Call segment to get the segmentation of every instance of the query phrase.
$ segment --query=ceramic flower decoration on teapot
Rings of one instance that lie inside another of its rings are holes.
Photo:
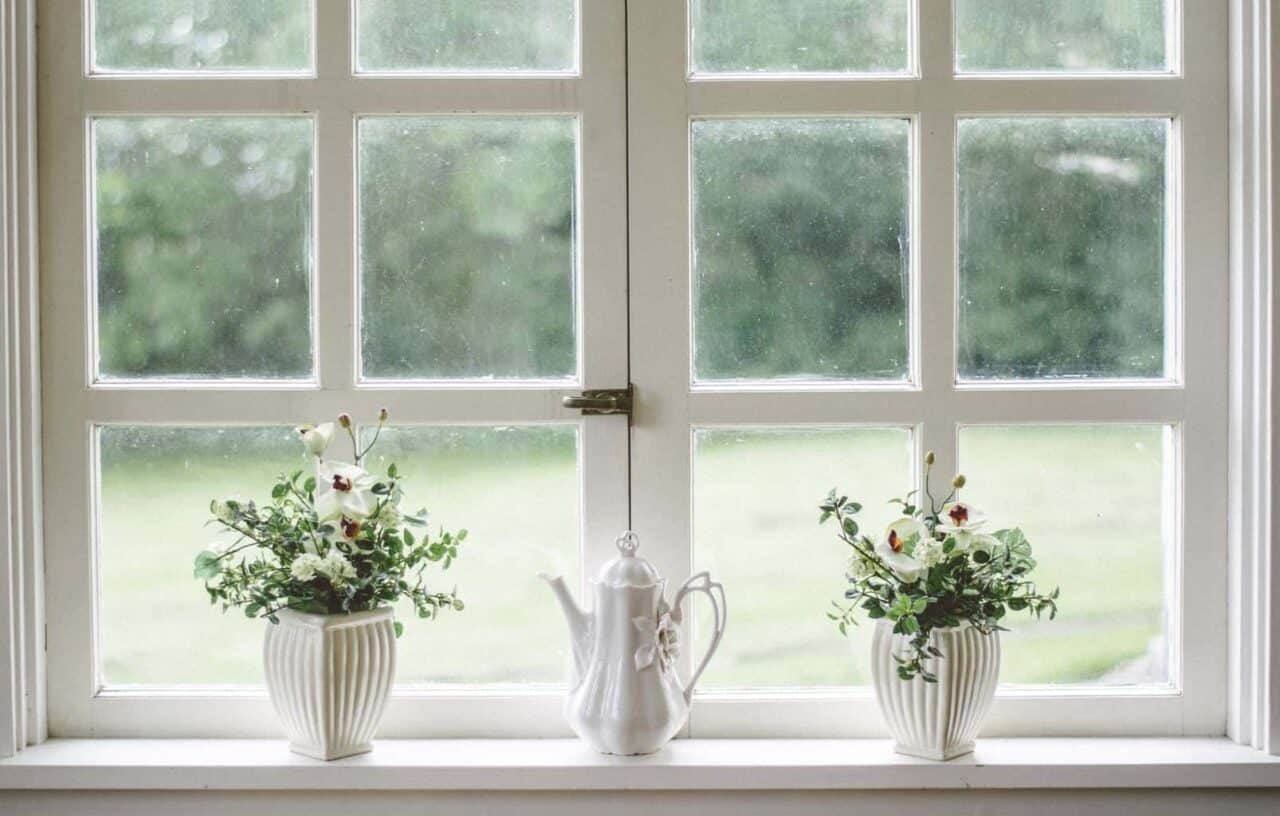
[[[621,555],[605,565],[593,583],[595,600],[592,613],[579,608],[561,577],[540,576],[549,583],[561,605],[570,630],[573,663],[564,713],[573,730],[599,752],[611,754],[646,754],[659,750],[686,722],[694,686],[713,655],[724,633],[726,609],[723,587],[702,571],[685,582],[669,605],[663,596],[666,583],[648,561],[635,555],[640,543],[635,533],[629,531],[615,541]],[[712,602],[714,623],[707,650],[686,684],[681,682],[677,668],[683,600],[691,593],[704,592]]]

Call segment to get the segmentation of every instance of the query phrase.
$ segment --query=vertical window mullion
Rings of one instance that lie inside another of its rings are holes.
[[[920,452],[933,451],[937,458],[935,471],[948,477],[957,469],[956,434],[951,407],[955,378],[955,116],[949,108],[926,103],[949,99],[946,93],[926,93],[918,97],[926,102],[918,112],[913,156],[915,161],[913,258],[915,365],[917,384],[928,394],[926,415],[920,418],[918,446]],[[932,4],[919,0],[916,10],[918,70],[922,79],[930,83],[949,83],[953,73],[953,3]]]
[[[321,101],[316,111],[315,188],[313,250],[316,254],[312,299],[319,385],[328,390],[352,389],[357,379],[358,287],[355,270],[355,173],[354,112],[340,89],[351,74],[352,21],[349,2],[316,3],[316,97]]]

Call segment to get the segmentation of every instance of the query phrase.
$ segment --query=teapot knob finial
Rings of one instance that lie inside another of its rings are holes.
[[[639,540],[638,536],[634,531],[628,530],[616,539],[615,543],[621,554],[625,557],[633,557],[639,548]]]

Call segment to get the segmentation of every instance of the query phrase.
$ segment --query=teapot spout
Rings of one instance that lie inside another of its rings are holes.
[[[574,682],[570,685],[576,685],[577,678],[582,676],[590,648],[591,628],[592,615],[581,609],[573,598],[561,575],[553,577],[539,572],[539,577],[546,581],[555,595],[564,615],[569,629],[574,672]]]

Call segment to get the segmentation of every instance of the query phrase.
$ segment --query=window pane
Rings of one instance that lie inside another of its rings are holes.
[[[1168,44],[1174,16],[1166,0],[962,0],[956,2],[957,70],[977,72],[1165,72],[1169,66]]]
[[[263,622],[248,619],[237,609],[224,614],[209,602],[201,584],[192,577],[192,559],[216,537],[215,529],[206,525],[211,499],[236,495],[261,500],[267,498],[276,475],[310,466],[295,433],[288,427],[183,428],[147,426],[107,426],[100,429],[99,567],[101,650],[101,677],[104,685],[143,684],[261,683]]]
[[[170,377],[305,377],[311,374],[310,281],[312,266],[312,121],[306,118],[124,118],[95,120],[98,332],[100,377],[109,378]]]
[[[697,121],[693,126],[694,196],[694,305],[695,379],[904,380],[908,374],[910,125],[901,119],[734,119]]]
[[[406,624],[400,643],[398,676],[400,683],[565,683],[569,643],[561,615],[538,573],[563,574],[570,587],[579,586],[580,506],[576,426],[525,426],[521,427],[397,427],[383,432],[370,465],[376,468],[394,460],[405,479],[405,508],[424,506],[430,511],[430,530],[466,528],[470,533],[455,564],[444,574],[441,586],[457,587],[466,609],[426,623],[411,618],[411,610],[397,611]]]
[[[512,71],[572,71],[577,65],[576,0],[358,0],[358,65],[360,71],[426,71],[439,72]]]
[[[1166,153],[1169,120],[1107,118],[963,119],[958,131],[960,291],[959,310],[959,373],[963,379],[1104,378],[1159,378],[1167,372],[1165,279],[1166,231]]]
[[[872,626],[855,627],[846,641],[827,617],[832,601],[842,601],[850,549],[836,538],[832,526],[819,527],[817,506],[833,486],[866,505],[860,517],[869,531],[879,529],[895,516],[888,500],[912,489],[910,433],[906,429],[849,428],[841,429],[702,429],[695,433],[694,492],[694,557],[697,570],[707,570],[730,589],[733,620],[700,685],[707,687],[752,687],[868,684],[867,664]],[[698,632],[710,631],[709,613],[698,604]]]
[[[910,0],[696,0],[690,3],[693,62],[695,72],[765,72],[784,73],[807,72],[905,73],[909,68]]]
[[[1061,587],[1058,619],[1038,621],[1022,613],[1011,618],[1003,638],[1002,682],[1011,683],[1079,683],[1104,686],[1169,682],[1169,637],[1174,515],[1168,492],[1172,428],[1147,425],[973,427],[960,430],[961,465],[968,479],[964,498],[987,512],[992,528],[1021,527],[1031,543],[1038,566],[1032,577],[1040,588]]]
[[[104,72],[305,71],[312,66],[312,13],[310,0],[93,0],[95,70]]]
[[[398,682],[562,682],[567,644],[558,613],[535,572],[562,572],[576,586],[580,537],[576,430],[571,426],[394,428],[385,430],[369,466],[379,468],[394,459],[407,482],[406,506],[431,510],[431,529],[465,527],[471,532],[456,564],[446,572],[427,572],[443,591],[457,587],[468,608],[431,622],[417,620],[410,609],[397,609],[406,631],[400,642]],[[211,498],[234,495],[264,500],[277,474],[311,467],[291,428],[187,428],[107,426],[101,429],[100,548],[103,679],[109,684],[261,683],[262,621],[246,619],[237,609],[224,614],[209,604],[201,586],[191,576],[191,560],[215,535],[205,524]],[[493,485],[502,483],[502,513],[492,512]],[[334,442],[342,458],[348,458],[341,437]]]
[[[400,117],[362,119],[359,127],[363,363],[365,376],[377,378],[426,378],[569,379],[576,374],[575,287],[575,247],[576,123],[569,117]]]

